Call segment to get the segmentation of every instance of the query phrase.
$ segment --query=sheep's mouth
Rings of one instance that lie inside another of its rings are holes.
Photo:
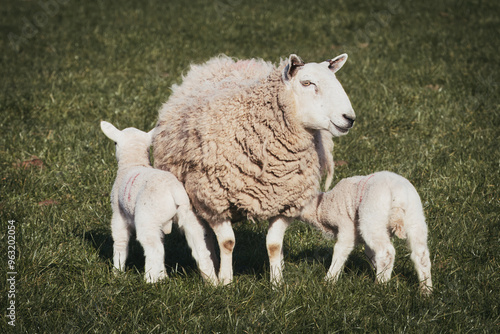
[[[339,132],[344,134],[348,132],[350,128],[351,127],[342,127],[338,126],[330,120],[331,123]]]

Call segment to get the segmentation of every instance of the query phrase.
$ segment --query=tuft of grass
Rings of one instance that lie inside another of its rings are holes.
[[[0,113],[0,239],[1,269],[6,273],[14,271],[8,265],[9,220],[15,225],[15,299],[9,297],[11,284],[4,279],[0,285],[0,305],[5,315],[12,299],[15,303],[15,328],[4,315],[0,321],[3,330],[23,333],[138,332],[156,333],[201,332],[205,333],[398,332],[496,332],[500,322],[498,303],[499,293],[500,153],[498,149],[500,122],[498,85],[499,3],[470,1],[420,2],[386,1],[277,1],[256,0],[249,3],[237,0],[201,1],[78,1],[6,1],[0,9],[3,19],[0,29]],[[322,281],[331,261],[333,242],[303,223],[295,222],[285,235],[285,284],[275,289],[270,285],[265,240],[267,222],[235,224],[234,283],[225,287],[209,287],[201,280],[183,236],[176,230],[164,239],[169,280],[151,286],[142,281],[144,261],[141,245],[132,240],[125,274],[113,274],[109,195],[116,168],[112,143],[100,133],[99,120],[109,120],[121,128],[132,126],[148,131],[155,125],[158,108],[169,98],[171,84],[179,83],[189,64],[202,62],[221,53],[242,58],[260,57],[274,62],[295,52],[308,61],[326,60],[346,51],[350,59],[338,75],[357,113],[356,125],[347,136],[335,139],[334,160],[348,162],[336,168],[335,179],[382,170],[398,172],[413,182],[422,197],[427,218],[435,293],[429,298],[419,297],[417,277],[404,242],[395,239],[397,255],[392,281],[385,285],[374,285],[374,274],[359,247],[353,252],[337,285]]]

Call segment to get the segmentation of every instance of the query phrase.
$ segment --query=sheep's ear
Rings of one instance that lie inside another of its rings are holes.
[[[298,56],[292,53],[289,57],[288,63],[285,68],[284,71],[283,76],[286,81],[290,80],[296,73],[300,67],[304,66],[305,65],[302,59]]]
[[[347,61],[348,55],[344,53],[344,54],[338,56],[333,59],[327,61],[329,62],[328,68],[334,73],[338,71],[345,63]]]
[[[105,121],[101,121],[100,125],[103,132],[107,137],[117,143],[122,135],[122,132],[110,123]]]

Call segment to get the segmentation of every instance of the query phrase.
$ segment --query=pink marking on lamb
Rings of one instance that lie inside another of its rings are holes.
[[[366,185],[368,182],[375,174],[370,174],[372,175],[366,176],[364,180],[359,183],[358,189],[361,188],[359,198],[359,204],[361,204],[363,197],[363,193],[364,195]]]
[[[133,184],[140,173],[137,173],[136,175],[129,178],[125,187],[125,192],[127,195],[127,199],[130,203],[131,199],[131,192]],[[129,187],[130,185],[130,189]]]

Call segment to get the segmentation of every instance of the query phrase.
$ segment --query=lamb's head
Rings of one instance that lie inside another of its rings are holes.
[[[347,54],[343,54],[333,59],[320,63],[309,63],[305,64],[297,55],[291,54],[283,73],[283,80],[288,90],[292,91],[296,104],[296,110],[305,128],[318,130],[319,129],[327,130],[334,136],[340,136],[346,134],[353,125],[355,119],[355,115],[349,99],[342,86],[334,74],[343,66],[347,59]]]
[[[105,121],[101,121],[100,125],[103,132],[107,137],[115,142],[116,150],[116,157],[118,162],[149,164],[149,148],[152,143],[153,130],[147,133],[132,127],[120,131],[110,123]]]

